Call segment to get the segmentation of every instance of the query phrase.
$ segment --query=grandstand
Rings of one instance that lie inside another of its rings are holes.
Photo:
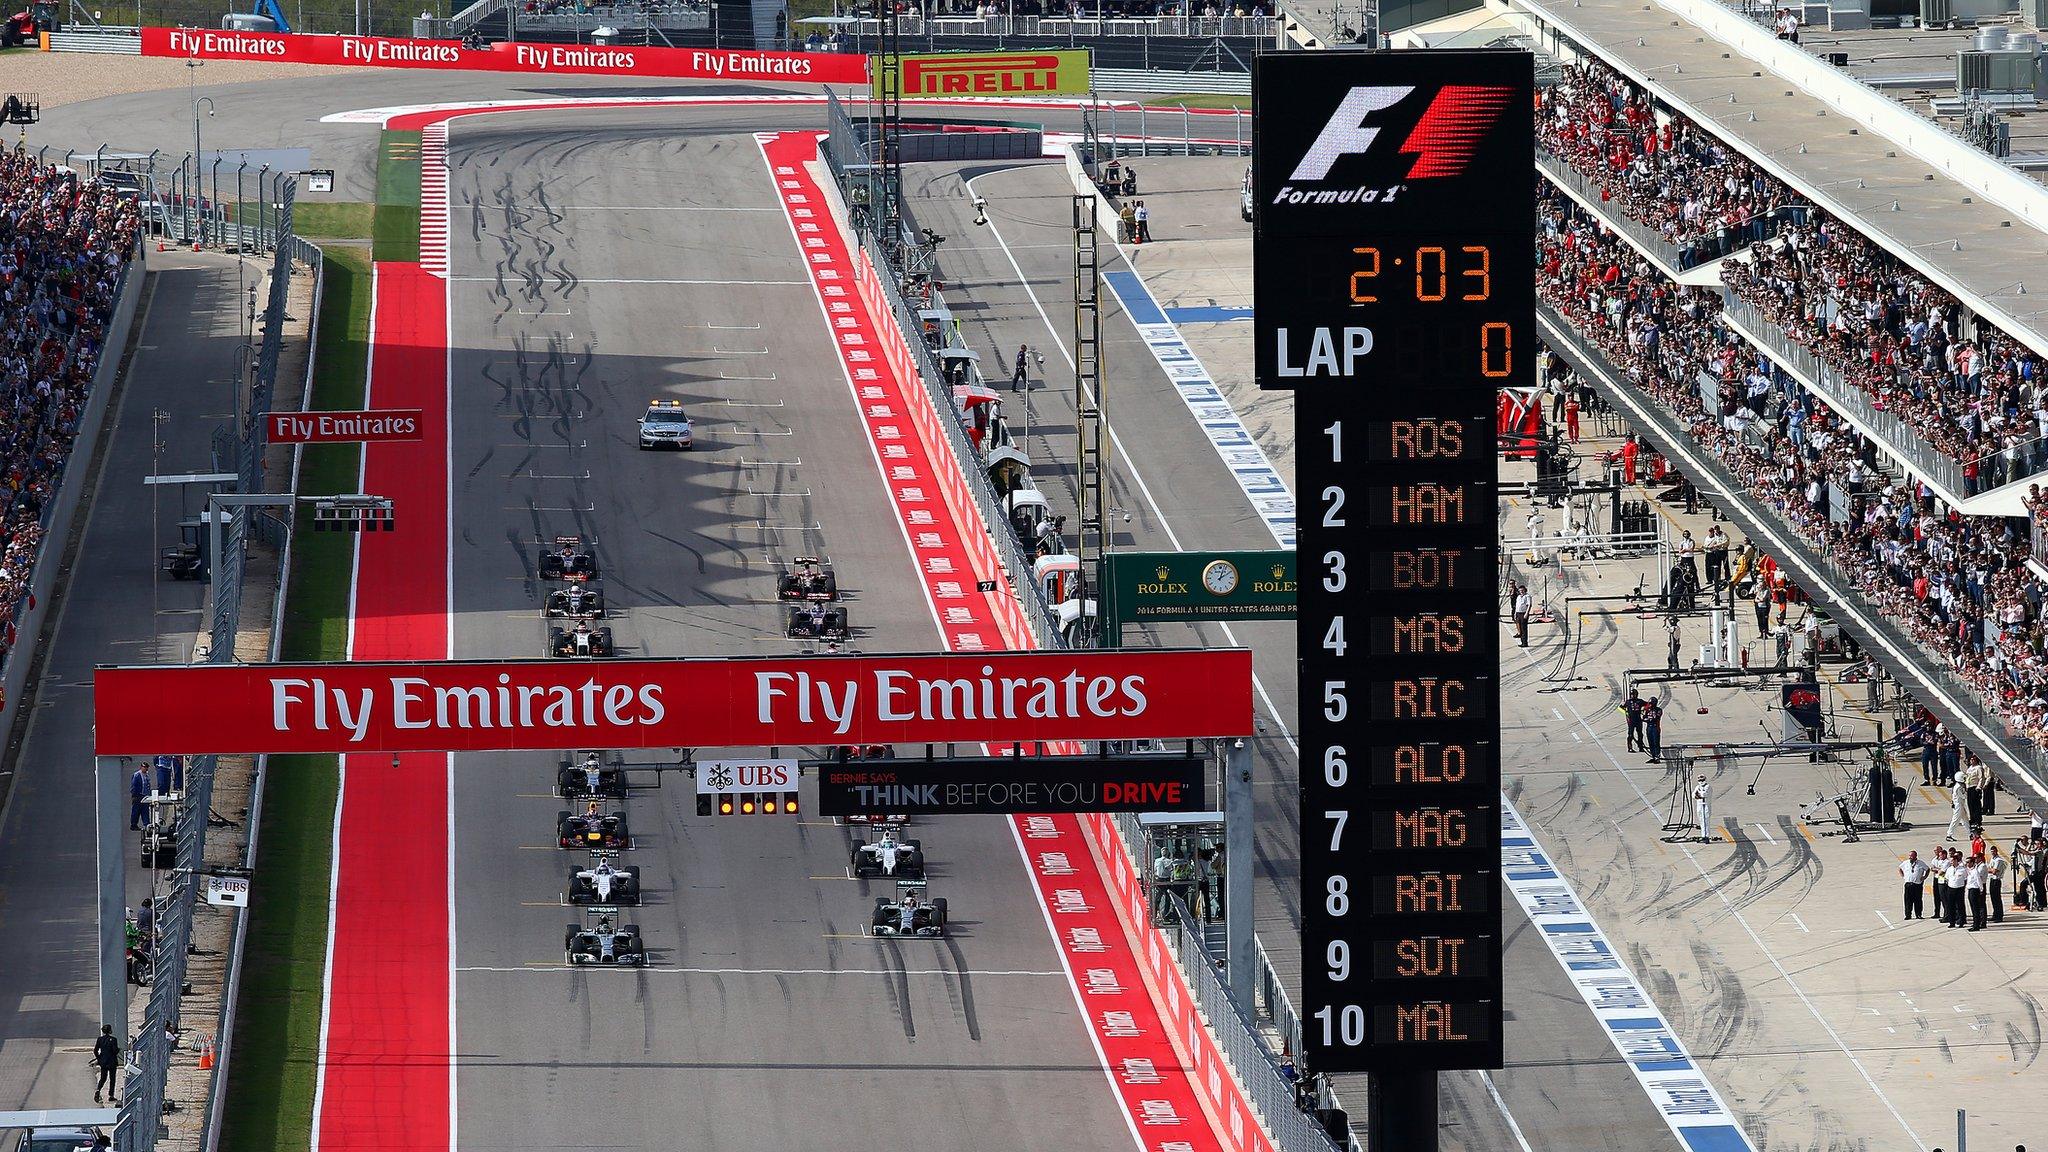
[[[56,489],[63,479],[96,371],[123,275],[136,248],[139,222],[136,201],[66,169],[44,165],[19,151],[0,154],[0,406],[0,497],[6,504],[0,515],[0,662],[7,662],[21,639],[16,627],[43,544]]]
[[[1539,298],[1570,359],[1647,397],[1661,422],[1712,458],[1754,514],[1781,526],[1819,557],[1835,596],[1854,599],[1915,648],[1920,672],[1964,692],[1995,726],[1987,761],[2038,771],[2048,722],[2048,523],[2041,473],[2048,468],[2048,391],[2037,310],[2015,307],[2013,279],[2025,268],[1972,251],[1963,214],[1997,212],[2009,253],[2039,237],[1998,209],[1861,132],[1838,144],[1842,154],[1884,148],[1848,180],[1818,180],[1821,145],[1764,133],[1768,113],[1701,117],[1692,54],[1653,34],[1626,48],[1636,33],[1627,16],[1603,9],[1601,36],[1546,22],[1549,44],[1573,63],[1535,112],[1547,190],[1540,205]],[[1802,95],[1763,73],[1731,80],[1718,57],[1720,104],[1788,107]],[[1894,205],[1892,188],[1909,180],[1952,207],[1914,214]]]

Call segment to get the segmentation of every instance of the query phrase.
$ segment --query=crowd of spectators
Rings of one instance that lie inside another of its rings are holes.
[[[1745,483],[1752,503],[1773,511],[1836,568],[1841,581],[1923,646],[1932,662],[1972,684],[2013,733],[2031,740],[2048,739],[2048,585],[2025,568],[2029,544],[2023,521],[2001,517],[1966,517],[1944,508],[1925,485],[1885,472],[1874,447],[1719,322],[1718,297],[1709,290],[1677,285],[1561,193],[1544,198],[1539,215],[1538,287],[1541,298],[1639,390],[1655,398],[1730,474]]]
[[[2048,433],[2048,379],[2037,356],[2001,331],[1980,322],[1971,331],[1961,303],[1858,234],[1818,214],[1811,223],[1786,229],[1780,244],[1758,247],[1749,263],[1731,261],[1723,270],[1723,283],[1790,338],[1832,368],[1879,407],[1907,421],[1923,441],[1963,464],[1967,495],[2033,474],[2045,464],[2040,437]]]
[[[2048,377],[2038,356],[2005,333],[1970,316],[1958,300],[1853,229],[1822,211],[1682,116],[1659,106],[1646,90],[1595,61],[1566,67],[1562,81],[1544,94],[1536,117],[1538,145],[1597,187],[1604,209],[1651,229],[1683,250],[1684,265],[1748,246],[1747,256],[1722,265],[1725,287],[1868,397],[1872,405],[1903,420],[1932,450],[1958,461],[1965,496],[2020,480],[2048,468]]]
[[[26,594],[43,533],[42,513],[64,468],[102,347],[123,269],[135,246],[139,223],[135,202],[61,168],[42,165],[19,150],[0,154],[0,506],[0,660],[15,640],[14,617]]]
[[[1662,115],[1648,92],[1596,62],[1568,65],[1560,82],[1544,91],[1536,115],[1537,145],[1593,183],[1606,205],[1681,249],[1681,261],[1688,265],[1725,254],[1738,246],[1768,238],[1786,218],[1797,197],[1776,180],[1682,116]]]

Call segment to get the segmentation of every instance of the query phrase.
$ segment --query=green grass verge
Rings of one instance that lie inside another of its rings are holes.
[[[292,216],[293,229],[296,234],[311,238],[336,238],[351,239],[366,238],[371,235],[375,205],[361,202],[310,202],[300,201],[294,204]]]
[[[375,205],[367,202],[301,202],[295,205],[292,217],[294,234],[317,240],[368,240],[372,234]],[[223,210],[231,220],[246,223],[252,227],[272,224],[276,205],[262,205],[252,202],[223,204]]]
[[[420,195],[420,158],[421,134],[416,131],[384,131],[380,143],[377,176],[377,197],[373,229],[374,259],[379,262],[397,261],[406,262],[419,260]]]
[[[332,826],[338,794],[338,765],[334,756],[272,756],[265,779],[258,872],[243,960],[238,1011],[221,1143],[222,1152],[302,1152],[309,1146],[326,946]],[[294,537],[294,554],[280,652],[285,660],[330,661],[344,659],[352,535],[310,532],[310,510],[302,510]],[[359,409],[364,403],[372,274],[364,249],[328,246],[311,407],[323,409]],[[353,491],[358,487],[358,445],[309,445],[301,461],[300,491],[309,495]]]

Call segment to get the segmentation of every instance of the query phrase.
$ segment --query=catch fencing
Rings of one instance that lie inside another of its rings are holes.
[[[1336,1146],[1310,1110],[1330,1102],[1310,1093],[1289,1068],[1284,1055],[1300,1052],[1301,1024],[1262,947],[1258,951],[1260,970],[1254,983],[1259,1003],[1245,1005],[1233,998],[1224,965],[1213,952],[1204,924],[1191,912],[1182,893],[1166,887],[1153,888],[1148,836],[1135,815],[1123,812],[1097,821],[1098,838],[1112,852],[1121,848],[1131,876],[1137,878],[1142,894],[1134,903],[1139,910],[1148,910],[1207,1026],[1279,1152],[1334,1152]],[[1269,1028],[1280,1041],[1278,1051],[1266,1034]]]
[[[907,298],[875,228],[864,226],[868,214],[863,205],[879,204],[878,169],[868,165],[866,139],[836,98],[827,92],[828,132],[820,150],[842,199],[856,216],[857,245],[874,275],[861,278],[862,291],[876,288],[908,350],[910,372],[925,389],[939,428],[952,452],[954,469],[934,460],[944,486],[961,489],[988,528],[984,538],[994,544],[993,574],[1010,573],[1023,623],[1040,648],[1055,649],[1067,646],[1054,622],[1054,612],[1034,578],[1032,562],[1008,527],[1010,520],[988,475],[976,462],[981,458],[971,445],[936,350],[922,336],[925,326]],[[906,227],[897,239],[898,253],[915,250],[920,240]],[[968,383],[982,386],[979,369],[969,364]],[[950,330],[944,333],[945,346],[952,346],[961,338]],[[970,553],[982,549],[982,540],[969,540]]]
[[[1926,480],[1941,485],[1959,501],[2048,472],[2048,439],[2038,437],[1964,463],[1928,444],[1910,423],[1879,405],[1847,375],[1786,336],[1783,329],[1746,300],[1729,293],[1722,309],[1731,327],[1763,348],[1836,410],[1860,423],[1882,441],[1885,449]]]
[[[153,1152],[162,1131],[168,1075],[182,1025],[180,1014],[194,914],[205,871],[206,836],[217,767],[215,756],[190,759],[185,770],[185,797],[177,816],[175,862],[166,891],[154,895],[149,911],[157,925],[145,1019],[131,1047],[131,1064],[116,1132],[116,1152]],[[271,288],[257,323],[256,344],[239,368],[238,391],[247,398],[214,444],[215,471],[235,473],[239,492],[262,491],[264,438],[262,430],[274,396],[294,264],[304,264],[319,282],[323,264],[322,251],[291,233],[295,181],[284,173],[273,210],[264,211],[262,225],[245,232],[251,246],[261,244],[271,257]],[[223,532],[220,555],[209,557],[212,596],[207,663],[233,664],[251,537],[282,548],[289,533],[289,518],[239,506],[233,510]],[[219,1110],[209,1107],[202,1117],[201,1148],[210,1146]],[[231,1023],[232,996],[223,996],[216,1037]],[[216,1097],[224,1086],[218,1078],[224,1064],[216,1063],[208,1094]]]

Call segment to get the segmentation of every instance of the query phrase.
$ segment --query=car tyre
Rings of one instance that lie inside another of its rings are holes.
[[[935,925],[943,929],[947,923],[948,913],[948,905],[946,897],[935,898],[932,904],[933,913],[932,920]]]

